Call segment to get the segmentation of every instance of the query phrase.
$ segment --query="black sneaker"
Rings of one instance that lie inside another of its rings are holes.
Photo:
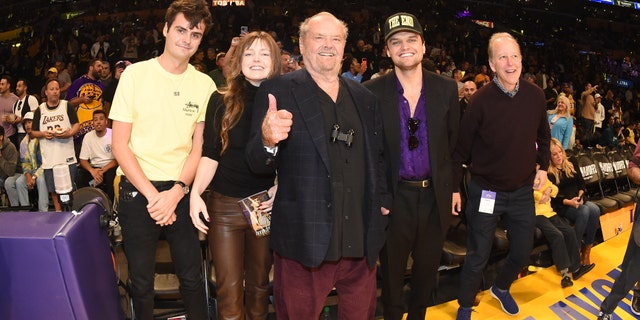
[[[640,289],[633,289],[633,296],[632,300],[631,307],[632,312],[636,315],[640,315]]]
[[[585,274],[592,270],[595,266],[595,263],[593,263],[589,265],[583,265],[576,271],[572,273],[573,279],[574,281],[577,280]]]
[[[573,282],[571,280],[569,276],[564,276],[561,281],[561,284],[562,288],[567,288],[565,287],[573,286]]]
[[[612,314],[603,313],[602,311],[600,312],[599,312],[597,320],[611,320],[613,319]]]

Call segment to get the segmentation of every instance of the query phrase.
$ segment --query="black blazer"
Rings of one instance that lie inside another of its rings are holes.
[[[451,185],[452,177],[452,170],[451,155],[455,147],[460,119],[460,115],[457,84],[454,80],[423,69],[423,82],[426,105],[429,151],[433,186],[436,197],[436,202],[444,237],[451,221],[451,199],[453,191],[457,189]],[[388,188],[395,195],[399,178],[400,156],[400,143],[408,143],[400,140],[400,118],[398,104],[397,78],[395,72],[391,72],[383,76],[366,82],[363,84],[380,99],[384,125],[386,157],[389,164],[389,170],[387,174]]]
[[[303,69],[263,82],[256,96],[250,142],[247,148],[247,159],[252,170],[257,173],[268,173],[277,169],[278,189],[273,206],[270,242],[274,251],[287,258],[295,260],[308,267],[315,267],[322,263],[328,250],[333,224],[331,171],[327,147],[330,131],[325,125],[319,101],[316,97],[317,87],[309,73]],[[390,207],[391,195],[386,191],[385,172],[385,162],[383,154],[383,130],[382,121],[375,96],[358,83],[350,80],[344,80],[359,114],[364,134],[366,172],[364,206],[365,254],[369,266],[373,266],[385,241],[384,234],[388,217],[381,215],[380,206]],[[285,109],[293,114],[293,124],[288,138],[280,143],[275,157],[264,150],[262,139],[261,124],[267,110],[269,93],[276,97],[278,109]]]

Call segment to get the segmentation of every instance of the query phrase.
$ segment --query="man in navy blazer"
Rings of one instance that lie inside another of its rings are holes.
[[[326,11],[306,19],[300,26],[300,46],[306,68],[263,82],[257,94],[252,123],[252,138],[247,148],[247,157],[250,167],[257,173],[278,172],[278,191],[273,204],[270,242],[274,252],[274,302],[278,319],[314,319],[318,317],[328,295],[335,286],[339,296],[338,319],[374,319],[376,304],[376,260],[384,242],[384,230],[391,197],[386,191],[382,120],[375,96],[358,83],[340,77],[339,73],[348,31],[346,24]]]
[[[393,191],[393,200],[386,237],[386,243],[380,256],[382,276],[382,298],[385,319],[400,320],[405,312],[403,288],[409,253],[413,259],[411,278],[411,291],[407,319],[423,319],[434,288],[444,241],[451,219],[452,164],[450,156],[455,145],[460,117],[457,86],[453,79],[441,76],[422,68],[421,62],[426,50],[422,29],[419,22],[414,15],[407,13],[395,13],[388,18],[384,26],[387,53],[394,63],[394,71],[363,84],[379,97],[384,121],[385,149],[390,166],[387,177],[388,189]]]

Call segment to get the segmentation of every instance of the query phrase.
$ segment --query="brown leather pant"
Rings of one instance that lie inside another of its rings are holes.
[[[268,237],[257,238],[254,231],[250,227],[237,203],[239,198],[228,197],[212,191],[206,203],[211,217],[209,225],[208,239],[215,270],[216,282],[216,292],[218,308],[218,319],[222,320],[235,319],[267,319],[269,299],[269,272],[272,266],[273,257],[269,247]]]

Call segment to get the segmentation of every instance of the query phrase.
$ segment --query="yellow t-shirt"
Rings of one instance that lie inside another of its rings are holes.
[[[204,122],[208,100],[217,87],[209,76],[196,70],[191,64],[184,73],[178,75],[170,73],[163,69],[156,58],[130,65],[122,74],[113,101],[109,116],[111,119],[132,124],[132,128],[129,146],[147,178],[152,181],[161,181],[178,180],[184,164],[192,147],[192,136],[197,122]],[[118,167],[118,175],[123,175],[122,169]]]
[[[551,187],[551,195],[550,193],[551,198],[555,198],[558,193],[558,187],[548,180],[547,180],[545,184],[538,190],[534,190],[535,210],[536,215],[542,215],[548,218],[552,217],[556,214],[551,206],[551,201],[547,201],[547,202],[543,204],[539,203],[539,202],[542,197],[544,191],[550,187]]]

